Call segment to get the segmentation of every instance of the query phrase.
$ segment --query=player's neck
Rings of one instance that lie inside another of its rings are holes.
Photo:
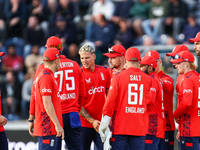
[[[95,64],[93,65],[89,68],[86,68],[92,72],[94,72],[95,68]]]
[[[124,69],[124,65],[126,64],[124,64],[120,65],[118,68],[114,68],[116,69],[120,71],[120,72]]]
[[[127,64],[127,68],[131,67],[132,68],[139,68],[139,65],[137,64]]]
[[[190,69],[192,68],[185,68],[184,73],[184,75],[189,72],[194,70]]]
[[[54,73],[56,72],[55,69],[56,68],[52,65],[45,65],[44,67],[49,69],[50,70]]]
[[[158,73],[162,70],[160,69],[159,69],[155,72]]]

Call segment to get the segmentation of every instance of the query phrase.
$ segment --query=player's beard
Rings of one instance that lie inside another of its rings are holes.
[[[200,56],[200,50],[195,50],[197,56]]]
[[[147,66],[146,70],[143,72],[149,75],[148,70],[149,66]]]
[[[176,70],[175,64],[172,64],[174,70],[175,68]]]
[[[56,67],[56,71],[55,72],[59,71],[59,69],[60,65],[57,65]]]
[[[114,69],[115,67],[115,69],[119,67],[121,65],[112,65],[111,68]]]
[[[115,69],[119,67],[121,64],[120,60],[117,64],[110,64],[112,69],[114,69],[115,67]]]

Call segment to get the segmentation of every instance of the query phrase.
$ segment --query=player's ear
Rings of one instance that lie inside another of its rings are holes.
[[[59,62],[60,58],[56,59],[55,60],[55,64],[56,64],[60,62],[60,60]]]
[[[152,70],[154,70],[152,66],[149,66],[148,68],[148,72],[150,72],[150,73],[154,71]]]
[[[94,59],[96,59],[96,54],[94,52],[93,55]]]

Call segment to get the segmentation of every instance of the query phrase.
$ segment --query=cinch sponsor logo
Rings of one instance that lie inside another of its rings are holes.
[[[42,88],[42,92],[52,92],[51,89],[46,89],[45,86],[43,90]]]
[[[92,86],[90,90],[87,92],[91,95],[96,93],[100,93],[105,91],[105,88],[102,86],[93,88],[95,87]]]
[[[192,93],[192,90],[188,89],[184,89],[183,91],[183,95],[185,93]]]

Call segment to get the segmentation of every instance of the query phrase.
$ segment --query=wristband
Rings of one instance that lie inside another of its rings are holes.
[[[28,122],[34,122],[34,120],[28,120]]]

